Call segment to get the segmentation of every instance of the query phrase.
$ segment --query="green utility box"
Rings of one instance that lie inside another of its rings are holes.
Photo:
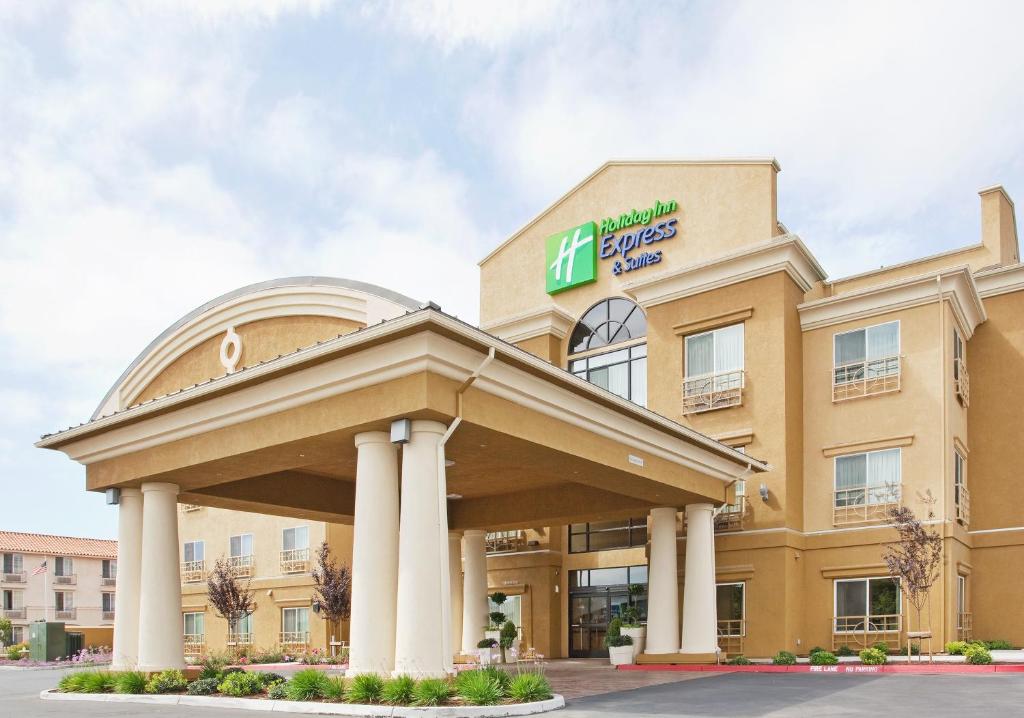
[[[29,640],[30,658],[34,661],[52,661],[67,656],[67,641],[64,622],[47,622],[43,620],[30,622],[30,635]]]

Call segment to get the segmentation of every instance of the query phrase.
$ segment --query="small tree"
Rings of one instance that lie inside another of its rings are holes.
[[[507,600],[506,594],[502,592],[495,592],[490,597],[490,601],[500,608],[498,611],[489,612],[488,616],[490,621],[489,630],[500,630],[506,619],[506,614],[500,610],[503,605]]]
[[[317,556],[317,564],[312,573],[321,617],[332,624],[349,618],[351,614],[351,591],[352,577],[351,570],[346,564],[339,565],[330,554],[328,543],[324,541],[320,546]]]
[[[0,617],[0,646],[6,646],[12,643],[13,630],[12,623],[7,617]]]
[[[883,556],[891,577],[899,582],[900,587],[916,610],[919,630],[923,628],[922,611],[929,597],[931,588],[939,577],[942,560],[942,539],[936,532],[925,529],[912,510],[906,507],[889,509],[889,515],[898,534],[898,540],[886,547]]]
[[[249,588],[249,580],[242,585],[231,566],[224,558],[217,560],[207,580],[207,591],[209,600],[217,615],[227,621],[229,633],[233,632],[238,621],[254,611],[254,594]]]

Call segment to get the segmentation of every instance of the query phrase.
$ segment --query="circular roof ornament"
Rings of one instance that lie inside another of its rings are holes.
[[[241,337],[237,334],[232,326],[228,328],[226,332],[220,348],[220,360],[227,374],[231,374],[235,372],[242,353],[242,342]]]

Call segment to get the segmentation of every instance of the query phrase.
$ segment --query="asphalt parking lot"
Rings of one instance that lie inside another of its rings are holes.
[[[711,674],[701,678],[572,699],[565,709],[554,714],[561,718],[610,718],[614,716],[698,716],[702,717],[861,716],[898,715],[961,718],[966,714],[998,716],[1024,716],[1024,674],[936,675],[746,674]],[[247,711],[147,705],[44,701],[38,698],[39,691],[54,686],[63,672],[56,670],[0,670],[0,718],[35,718],[39,716],[209,716],[213,718],[250,718],[259,714]]]

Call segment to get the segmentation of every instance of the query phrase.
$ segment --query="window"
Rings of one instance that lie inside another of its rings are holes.
[[[115,594],[110,592],[105,592],[101,594],[102,613],[113,613],[115,610]]]
[[[71,611],[74,607],[74,596],[73,592],[59,591],[54,592],[55,602],[55,609],[58,611]]]
[[[56,557],[54,563],[54,576],[63,577],[69,577],[74,575],[72,558],[68,557]]]
[[[641,546],[645,546],[647,539],[647,531],[646,518],[635,518],[622,521],[611,521],[571,524],[569,528],[570,552],[575,553]]]
[[[290,528],[283,530],[283,549],[287,551],[308,549],[309,546],[308,529],[305,525],[300,527]]]
[[[505,616],[507,621],[511,621],[516,627],[521,634],[522,628],[522,595],[508,595],[504,604],[499,606],[488,598],[489,612],[494,612],[501,611]]]
[[[742,391],[744,384],[744,325],[740,323],[685,337],[684,343],[683,413],[691,413],[739,405],[742,401]]]
[[[24,642],[24,628],[21,626],[12,626],[12,636],[13,644],[11,645],[16,645]]]
[[[183,614],[184,622],[184,634],[187,636],[196,636],[200,637],[204,636],[204,613],[200,612],[189,612]]]
[[[966,484],[966,460],[958,449],[954,449],[954,459],[953,463],[954,473],[954,502],[957,520],[962,524],[967,525],[969,521],[969,493]]]
[[[953,328],[953,373],[954,379],[959,378],[960,369],[965,362],[965,348],[959,329]]]
[[[101,577],[105,579],[115,579],[117,572],[117,560],[105,559],[102,562],[102,569]]]
[[[745,634],[744,620],[745,616],[745,584],[741,582],[716,584],[716,599],[719,636],[740,636]]]
[[[283,608],[282,611],[282,642],[305,642],[308,629],[308,607],[297,607],[295,608]]]
[[[967,612],[967,598],[966,587],[967,577],[963,575],[958,575],[957,580],[957,629],[965,629],[965,615]]]
[[[192,541],[184,543],[184,561],[187,563],[200,562],[204,562],[205,548],[204,541]]]
[[[230,557],[245,557],[252,556],[253,552],[253,534],[244,534],[230,537],[229,543]]]
[[[852,398],[899,389],[900,363],[899,353],[900,349],[899,322],[895,321],[833,335],[834,336],[833,401]]]
[[[252,621],[253,615],[250,613],[235,620],[230,632],[233,643],[249,644],[252,640]]]
[[[2,609],[5,611],[19,612],[24,608],[23,599],[23,591],[17,590],[3,590],[2,595]]]
[[[6,553],[3,556],[3,574],[19,574],[23,572],[23,558],[22,554]]]
[[[648,568],[646,565],[628,566],[569,571],[570,589],[578,589],[628,586],[636,584],[645,586],[648,582]]]
[[[959,330],[954,327],[953,332],[953,345],[952,349],[953,357],[953,370],[954,388],[958,399],[965,408],[969,405],[969,376],[966,368],[965,345]]]
[[[569,371],[583,379],[642,406],[646,406],[647,374],[647,344],[637,342],[646,336],[647,326],[643,311],[631,301],[621,298],[612,298],[600,301],[588,310],[574,329],[570,341],[570,355],[628,342],[634,343],[609,352],[569,360]]]
[[[879,578],[849,579],[837,579],[834,584],[835,632],[886,632],[899,630],[901,607],[901,599],[898,583],[889,577]]]
[[[901,468],[901,449],[896,448],[835,457],[834,467],[834,505],[837,509],[854,506],[878,507],[898,502],[900,498]],[[861,520],[885,518],[884,509],[878,517],[865,513]]]

